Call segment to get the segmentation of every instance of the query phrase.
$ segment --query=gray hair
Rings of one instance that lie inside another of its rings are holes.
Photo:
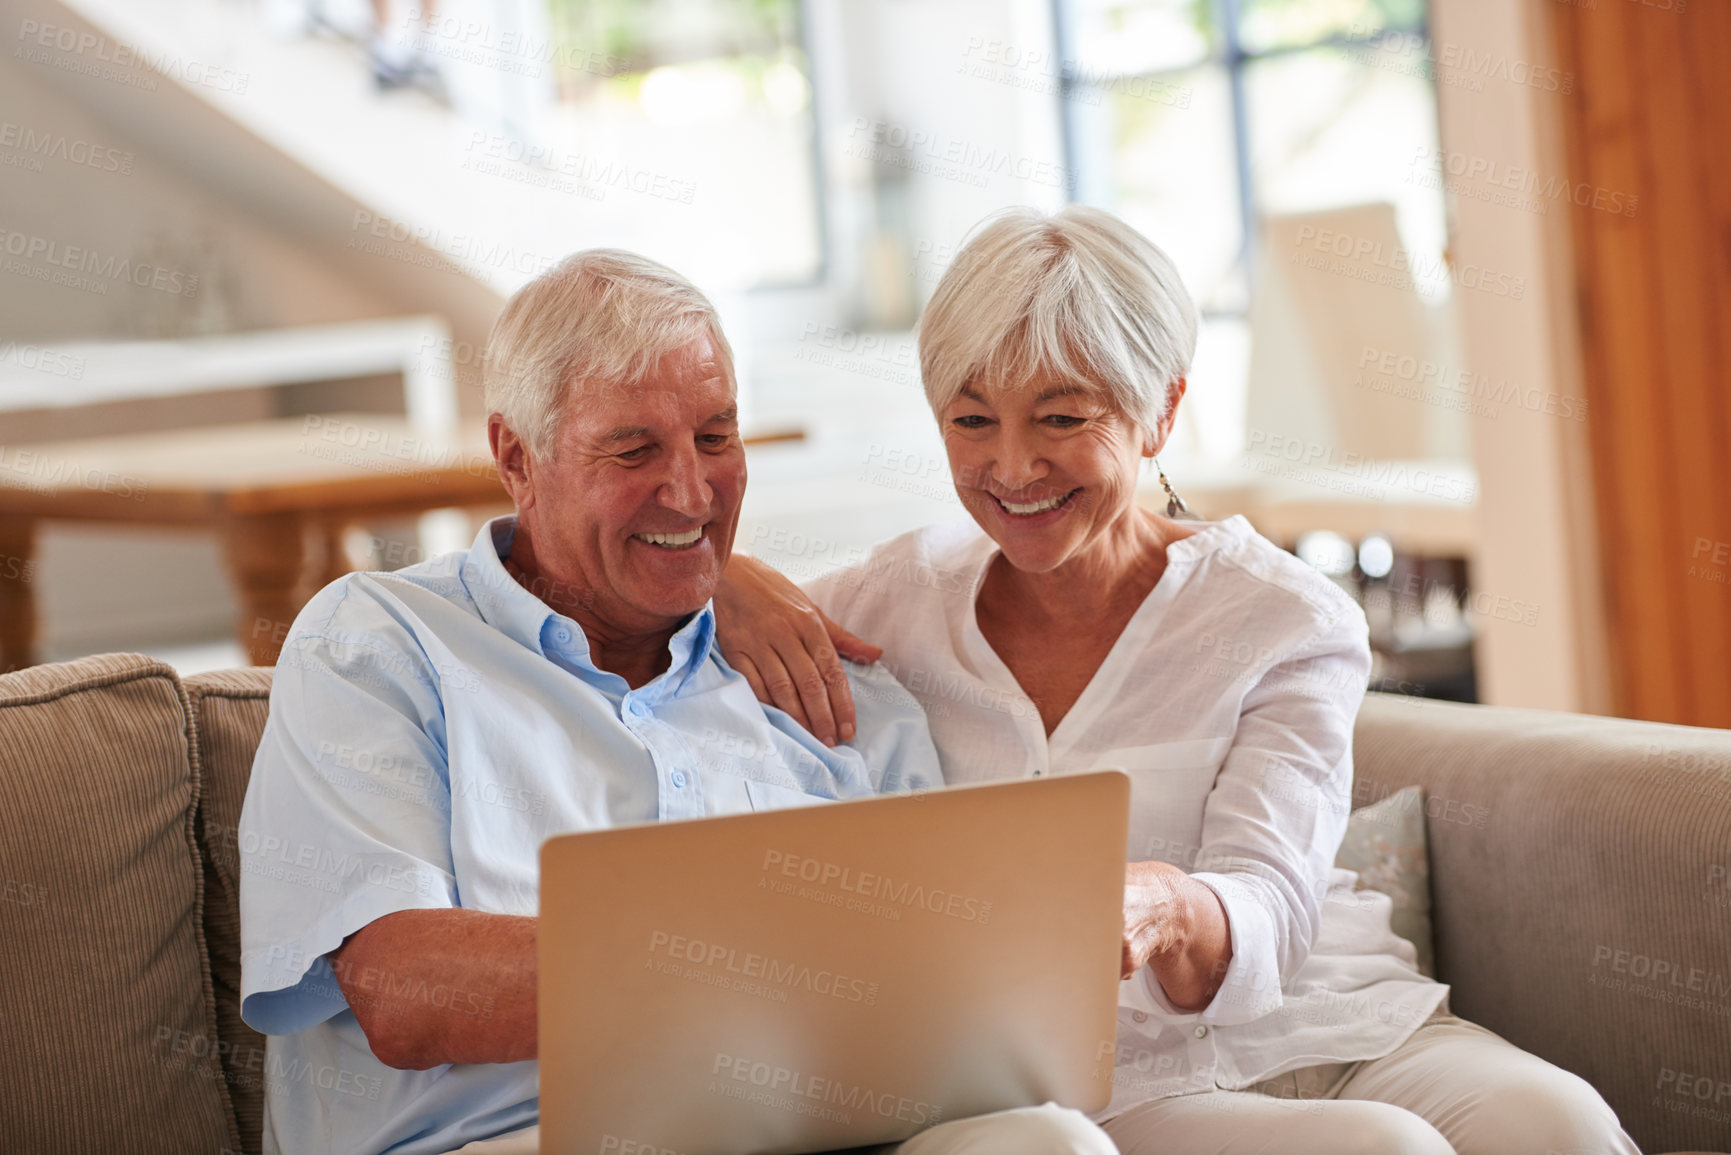
[[[1174,263],[1164,252],[1112,213],[1074,203],[1051,217],[1030,208],[1012,208],[989,218],[964,245],[940,281],[918,324],[920,369],[930,406],[939,415],[969,385],[981,379],[1020,385],[1043,371],[1059,381],[1106,390],[1113,405],[1147,431],[1170,409],[1172,383],[1188,373],[1197,340],[1197,312]]]
[[[640,386],[658,360],[706,336],[713,345],[731,386],[736,387],[731,352],[714,305],[692,284],[669,268],[633,253],[615,249],[592,249],[575,253],[519,290],[510,300],[490,331],[484,377],[484,401],[489,414],[498,413],[524,441],[532,457],[543,458],[552,445],[573,387],[596,384],[615,388]]]

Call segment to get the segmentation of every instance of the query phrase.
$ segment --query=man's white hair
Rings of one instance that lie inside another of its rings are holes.
[[[484,400],[489,414],[498,413],[523,440],[534,458],[546,458],[568,404],[586,388],[632,388],[642,383],[658,360],[706,336],[711,341],[730,386],[736,387],[731,353],[714,306],[695,286],[669,268],[636,254],[616,249],[590,249],[573,254],[516,292],[490,331],[484,377]]]
[[[1172,383],[1188,373],[1197,340],[1196,308],[1173,262],[1164,252],[1112,213],[1073,203],[1051,217],[1030,208],[1013,208],[988,218],[957,254],[926,307],[918,327],[920,366],[927,399],[939,416],[967,386],[980,382],[1021,387],[1042,371],[1058,381],[1106,391],[1113,404],[1147,432],[1169,410]]]

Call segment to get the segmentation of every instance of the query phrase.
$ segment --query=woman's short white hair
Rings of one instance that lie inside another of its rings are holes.
[[[574,253],[515,293],[495,323],[489,339],[484,376],[484,398],[489,414],[499,413],[538,459],[550,449],[570,397],[584,386],[633,387],[642,383],[658,360],[706,336],[713,345],[731,386],[736,386],[731,352],[713,304],[695,286],[669,268],[641,256],[618,249],[593,249]]]
[[[1020,387],[1042,371],[1057,380],[1106,391],[1117,408],[1148,431],[1170,408],[1172,383],[1188,373],[1197,340],[1197,312],[1174,263],[1163,251],[1112,213],[1073,203],[1050,217],[1030,208],[1014,208],[989,217],[961,249],[940,281],[919,322],[918,339],[923,384],[934,413],[939,414],[969,385],[981,381]]]

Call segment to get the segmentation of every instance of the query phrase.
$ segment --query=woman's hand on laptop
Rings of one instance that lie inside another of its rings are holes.
[[[745,676],[759,700],[782,709],[828,746],[854,739],[856,718],[850,687],[840,658],[869,663],[880,659],[884,651],[862,640],[827,618],[797,586],[765,563],[736,553],[731,558],[713,598],[717,624],[717,642],[727,662]]]
[[[1231,943],[1227,915],[1216,893],[1177,867],[1157,860],[1126,864],[1121,979],[1130,979],[1143,965],[1149,966],[1175,1008],[1187,1012],[1204,1009],[1217,991],[1231,959]]]

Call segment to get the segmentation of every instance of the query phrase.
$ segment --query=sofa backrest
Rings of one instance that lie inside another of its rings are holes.
[[[0,1013],[9,1046],[0,1061],[0,1131],[15,1151],[257,1152],[264,1088],[272,1078],[261,1037],[239,1021],[238,816],[269,703],[270,669],[228,670],[179,680],[171,668],[143,656],[114,654],[0,675],[0,943]],[[1453,1009],[1594,1083],[1646,1151],[1726,1147],[1725,1103],[1700,1097],[1731,1077],[1731,732],[1422,701],[1371,694],[1357,722],[1355,807],[1414,783],[1426,787],[1439,978],[1454,985]]]
[[[1426,787],[1438,978],[1453,985],[1452,1010],[1588,1080],[1602,1093],[1643,1151],[1731,1149],[1731,877],[1731,732],[1579,715],[1451,704],[1374,694],[1368,696],[1355,728],[1355,806],[1412,783]]]
[[[205,878],[196,829],[201,790],[189,702],[174,669],[140,655],[107,655],[0,675],[0,967],[0,1014],[6,1045],[0,1056],[0,1131],[8,1150],[44,1155],[112,1150],[151,1155],[215,1155],[242,1149],[224,1072],[204,928]]]

